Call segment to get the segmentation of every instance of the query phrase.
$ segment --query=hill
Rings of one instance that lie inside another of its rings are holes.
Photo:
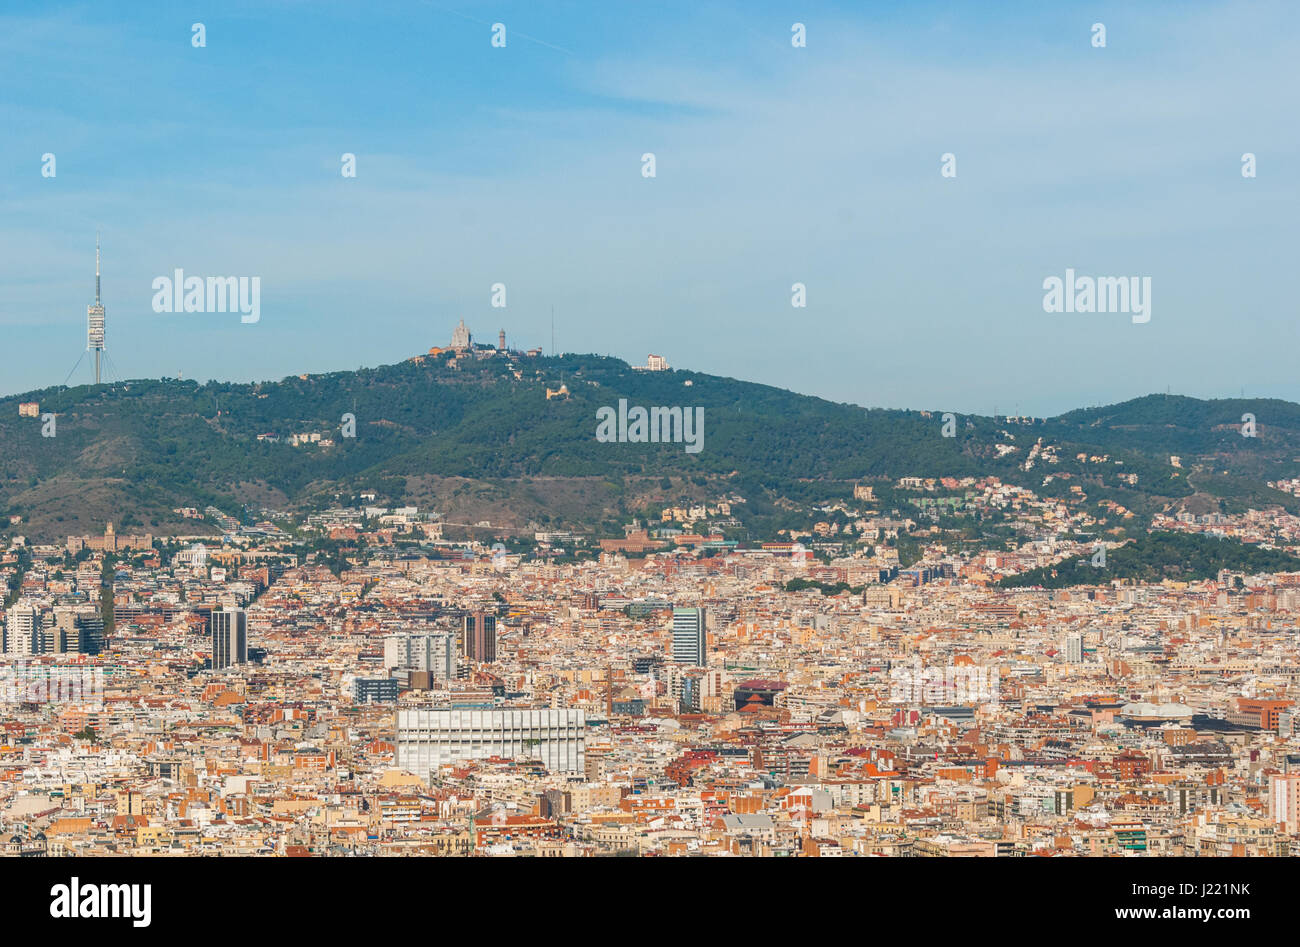
[[[390,502],[412,502],[470,522],[483,518],[517,531],[546,524],[616,529],[625,517],[650,505],[738,494],[747,497],[747,524],[759,530],[786,506],[850,500],[855,481],[875,482],[889,503],[889,484],[900,477],[998,477],[1048,496],[1071,497],[1076,486],[1092,501],[1113,500],[1146,519],[1154,512],[1191,505],[1223,510],[1276,504],[1300,511],[1295,498],[1266,487],[1265,480],[1300,475],[1300,406],[1274,401],[1206,402],[1158,395],[1027,424],[976,416],[957,417],[953,437],[944,437],[937,412],[863,409],[762,385],[694,372],[634,370],[621,360],[587,355],[479,358],[424,357],[378,368],[244,384],[151,380],[44,390],[0,399],[0,512],[23,517],[21,528],[35,540],[101,530],[108,519],[124,531],[196,532],[195,522],[171,512],[181,507],[313,509],[371,489]],[[597,412],[622,400],[633,406],[703,407],[703,449],[690,453],[682,443],[603,443],[596,438]],[[42,419],[18,416],[18,403],[33,401],[56,418],[55,437],[42,437]],[[1258,438],[1242,438],[1239,417],[1248,410],[1258,416]],[[1030,459],[1035,444],[1051,446],[1056,463]],[[345,415],[355,415],[355,437],[342,437]],[[1182,468],[1171,467],[1169,454],[1181,454]]]

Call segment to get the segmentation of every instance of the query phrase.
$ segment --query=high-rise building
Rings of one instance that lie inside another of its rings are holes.
[[[572,793],[551,787],[539,795],[539,814],[544,818],[550,819],[558,817],[572,811]]]
[[[53,620],[50,627],[44,628],[42,633],[41,652],[48,654],[60,654],[79,650],[79,640],[76,624],[78,610],[76,606],[61,605],[55,607],[52,616]]]
[[[674,607],[673,612],[673,624],[672,653],[674,662],[702,667],[707,666],[707,648],[706,615],[704,608],[690,608]]]
[[[462,644],[464,653],[469,659],[485,663],[490,663],[496,660],[496,616],[482,612],[477,612],[464,615],[463,636]]]
[[[92,606],[59,606],[54,609],[51,622],[42,629],[41,653],[54,654],[67,653],[100,654],[104,645],[104,619],[98,610]]]
[[[247,617],[244,609],[227,609],[212,612],[210,621],[212,648],[212,656],[211,665],[213,670],[219,670],[234,664],[248,663],[247,634]]]
[[[63,637],[57,626],[57,618],[53,611],[46,610],[41,612],[36,623],[36,628],[34,634],[32,648],[34,654],[41,654],[60,653],[65,650]]]
[[[458,656],[455,635],[451,630],[387,635],[384,641],[384,666],[387,673],[397,670],[428,672],[434,680],[450,680],[456,677]]]
[[[4,653],[8,655],[30,655],[34,653],[40,625],[40,612],[32,603],[21,600],[8,610],[4,628]]]
[[[396,724],[396,762],[398,767],[427,780],[431,771],[442,764],[468,760],[480,760],[492,757],[538,759],[552,772],[584,772],[586,719],[582,709],[541,709],[493,708],[489,709],[398,709]]]
[[[1074,664],[1083,662],[1083,636],[1078,633],[1067,635],[1065,639],[1065,646],[1066,662]]]
[[[81,653],[91,655],[99,655],[103,649],[105,642],[104,631],[105,625],[103,615],[94,607],[80,610],[74,619],[76,650]],[[72,650],[72,641],[68,640],[67,650]]]
[[[700,671],[669,664],[662,673],[668,695],[676,702],[681,713],[694,713],[701,711],[704,686],[704,676]]]
[[[101,354],[105,347],[105,309],[101,303],[100,290],[100,251],[99,238],[97,234],[96,247],[96,287],[94,304],[87,307],[87,350],[94,352],[94,381],[97,386],[101,379]]]
[[[1300,830],[1300,774],[1289,773],[1270,776],[1269,809],[1270,822],[1284,826],[1286,833],[1292,834]]]

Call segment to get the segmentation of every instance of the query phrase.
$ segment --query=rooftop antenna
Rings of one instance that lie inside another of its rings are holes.
[[[551,313],[552,357],[556,356],[555,337],[555,330],[554,307],[552,304],[551,309]]]

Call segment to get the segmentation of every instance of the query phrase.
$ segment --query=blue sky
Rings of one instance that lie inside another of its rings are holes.
[[[273,2],[70,4],[7,2],[0,13],[0,394],[63,383],[84,347],[85,307],[93,297],[94,231],[103,231],[108,351],[117,376],[249,380],[394,362],[446,341],[460,317],[486,342],[503,326],[513,344],[549,346],[552,305],[560,350],[612,354],[638,364],[652,351],[680,366],[871,406],[1046,414],[1167,390],[1204,397],[1271,396],[1300,401],[1295,291],[1300,15],[1295,3],[389,3]],[[260,276],[262,321],[245,326],[236,315],[153,313],[151,281],[180,267],[189,275]],[[1152,321],[1137,326],[1124,314],[1044,313],[1042,281],[1070,267],[1085,275],[1152,277]],[[1240,176],[1242,152],[1257,154],[1258,178]],[[506,283],[508,308],[490,307],[490,286]],[[790,307],[793,282],[807,285],[808,308]],[[942,153],[957,155],[957,178],[939,176]],[[790,46],[791,23],[806,24],[807,48]],[[342,153],[357,155],[357,178],[340,176]],[[641,177],[642,153],[656,153],[657,178]],[[1106,24],[1107,48],[1092,48],[1090,25]],[[507,47],[491,47],[491,23],[506,24]],[[205,23],[207,47],[191,47],[191,23]],[[41,177],[41,155],[56,154],[57,178]]]

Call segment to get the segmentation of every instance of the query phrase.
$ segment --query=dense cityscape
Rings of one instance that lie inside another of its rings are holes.
[[[1222,569],[1213,579],[1148,583],[1118,580],[1058,589],[1008,587],[1007,579],[1100,549],[1076,536],[1098,522],[1080,503],[1044,498],[991,477],[858,484],[851,501],[822,508],[813,527],[755,541],[731,538],[747,497],[734,493],[627,522],[621,536],[555,530],[496,537],[491,523],[450,525],[435,511],[385,505],[373,491],[313,513],[182,508],[173,513],[196,526],[192,535],[104,534],[29,544],[13,516],[0,572],[4,588],[4,739],[0,754],[0,830],[11,855],[187,854],[577,856],[604,855],[916,856],[1289,855],[1300,832],[1300,751],[1295,704],[1300,571],[1249,574]],[[1292,552],[1300,542],[1300,519],[1279,509],[1236,516],[1173,514],[1152,525],[1167,533],[1199,533]],[[1021,541],[983,550],[951,547],[927,520],[937,503],[970,515],[1000,515]],[[905,510],[880,508],[880,486],[915,496]]]

